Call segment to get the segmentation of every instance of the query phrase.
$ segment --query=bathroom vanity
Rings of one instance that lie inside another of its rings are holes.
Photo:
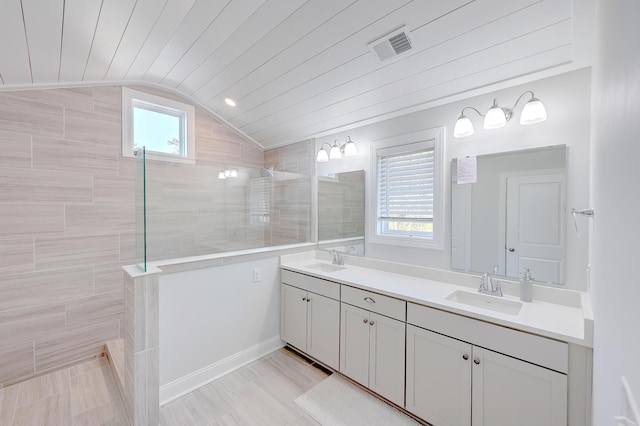
[[[281,257],[281,338],[291,346],[344,375],[416,416],[434,425],[589,425],[593,320],[588,299],[584,293],[540,286],[534,287],[534,301],[529,303],[517,300],[517,283],[503,281],[504,298],[478,294],[479,279],[472,275],[349,256],[345,266],[332,265],[327,253],[314,251]]]

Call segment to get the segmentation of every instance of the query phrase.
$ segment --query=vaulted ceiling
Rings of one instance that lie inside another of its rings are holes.
[[[594,0],[179,0],[1,0],[0,5],[0,90],[85,84],[117,84],[142,83],[158,85],[183,94],[210,110],[267,149],[310,138],[415,109],[422,108],[503,84],[558,73],[590,65],[590,34]],[[403,55],[381,62],[367,45],[406,24],[413,48]],[[226,95],[238,101],[233,109],[222,101]]]

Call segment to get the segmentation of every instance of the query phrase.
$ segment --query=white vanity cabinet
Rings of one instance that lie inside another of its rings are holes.
[[[281,270],[281,310],[280,333],[281,339],[330,367],[335,369],[339,369],[340,315],[340,284],[289,271]]]
[[[340,372],[387,399],[401,406],[404,405],[405,349],[406,311],[406,302],[382,295],[342,285],[340,349]]]
[[[472,426],[509,425],[533,426],[538,425],[561,426],[567,425],[567,375],[485,349],[473,346],[472,383]]]
[[[408,324],[407,329],[407,352],[406,403],[405,408],[419,417],[435,425],[463,426],[471,424],[471,363],[472,345]]]
[[[545,425],[554,426],[567,425],[567,390],[568,344],[426,307],[409,303],[407,317],[407,370],[406,409],[434,425],[510,426]]]

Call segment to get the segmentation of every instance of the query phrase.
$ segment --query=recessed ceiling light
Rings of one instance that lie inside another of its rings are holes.
[[[236,106],[236,102],[231,98],[229,97],[225,97],[224,102],[229,106],[234,107]]]

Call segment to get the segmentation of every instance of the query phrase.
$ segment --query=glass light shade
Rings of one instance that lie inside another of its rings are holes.
[[[232,178],[238,177],[238,170],[236,169],[231,169],[230,173],[230,177],[234,177]]]
[[[357,154],[357,149],[355,143],[349,139],[345,145],[344,148],[344,153],[345,157],[356,156]]]
[[[316,161],[319,162],[327,162],[329,159],[327,152],[325,149],[321,148],[318,152],[317,154]]]
[[[218,175],[218,179],[222,179],[222,180],[226,179],[225,173],[224,171],[220,171]]]
[[[459,138],[466,137],[472,135],[474,132],[473,124],[469,118],[463,115],[461,115],[456,122],[454,129],[454,137]]]
[[[231,175],[231,170],[227,169],[224,172],[225,177],[230,177]]]
[[[533,97],[525,105],[521,114],[520,120],[520,124],[525,125],[538,123],[547,120],[547,115],[546,110],[544,106],[538,99]]]
[[[330,151],[329,156],[330,159],[341,159],[342,157],[342,155],[339,147],[336,142],[336,144],[333,145]]]
[[[505,113],[502,108],[494,104],[489,110],[486,115],[484,121],[484,129],[494,129],[499,128],[505,126],[507,121]]]

